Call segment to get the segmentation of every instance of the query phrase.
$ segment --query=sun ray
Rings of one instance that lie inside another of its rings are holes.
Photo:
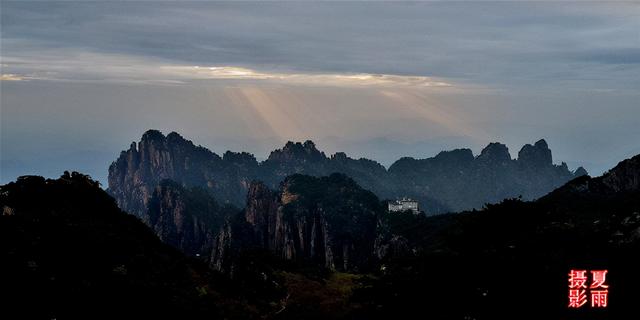
[[[487,134],[472,126],[462,115],[457,114],[449,108],[442,105],[434,98],[427,95],[416,92],[416,90],[402,90],[398,89],[394,90],[387,89],[379,91],[381,95],[392,102],[391,104],[394,108],[401,107],[410,113],[424,119],[438,124],[452,133],[458,135],[462,135],[471,139],[484,141],[488,138]]]
[[[283,99],[279,99],[277,90],[260,88],[256,86],[244,86],[240,87],[230,87],[225,89],[225,93],[229,98],[233,105],[244,110],[250,110],[250,114],[255,115],[255,118],[268,129],[258,131],[268,131],[282,141],[304,139],[308,136],[301,127],[294,115],[292,115],[292,103]],[[255,132],[260,136],[265,133]]]

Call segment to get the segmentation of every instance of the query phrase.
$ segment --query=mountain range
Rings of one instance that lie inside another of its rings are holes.
[[[374,250],[379,253],[389,244],[380,242],[376,235],[376,217],[384,212],[383,205],[371,198],[415,197],[427,211],[448,208],[474,208],[512,197],[533,198],[544,194],[574,177],[586,174],[582,167],[572,173],[565,164],[553,166],[551,152],[544,140],[522,147],[517,160],[511,160],[506,146],[498,143],[489,144],[476,158],[468,148],[442,152],[432,159],[401,158],[388,169],[370,159],[350,159],[345,153],[337,153],[329,157],[317,149],[313,142],[290,143],[271,153],[267,160],[259,162],[251,154],[227,152],[221,157],[173,132],[166,136],[155,130],[149,130],[109,167],[109,191],[121,208],[141,218],[164,241],[190,256],[205,259],[215,270],[231,272],[233,263],[227,254],[235,252],[227,248],[252,246],[277,252],[278,257],[299,262],[312,261],[333,270],[354,271],[369,267]],[[357,206],[341,202],[351,197],[370,200]],[[244,212],[244,219],[235,218],[236,212]],[[347,234],[357,234],[362,237],[355,241]],[[348,230],[343,233],[334,231],[338,228]]]
[[[410,197],[419,201],[422,209],[429,214],[461,211],[481,207],[488,203],[494,203],[510,197],[521,197],[526,200],[538,198],[575,177],[588,173],[581,167],[572,172],[565,163],[554,165],[551,152],[546,142],[541,140],[532,145],[527,144],[519,151],[517,159],[512,159],[506,146],[499,143],[491,143],[475,157],[470,149],[459,149],[441,152],[433,158],[417,159],[407,157],[399,159],[387,169],[375,161],[367,159],[352,159],[341,151],[329,157],[317,149],[312,140],[301,143],[288,142],[283,148],[273,151],[265,161],[259,162],[249,153],[227,151],[222,157],[201,146],[197,146],[174,131],[166,136],[156,130],[146,131],[138,143],[133,143],[109,166],[108,189],[122,209],[147,220],[147,207],[155,189],[162,180],[168,179],[186,187],[201,187],[211,193],[220,203],[233,205],[240,208],[245,206],[246,195],[253,180],[261,181],[274,190],[288,176],[296,173],[317,176],[325,176],[335,173],[342,173],[352,178],[360,185],[383,199]]]

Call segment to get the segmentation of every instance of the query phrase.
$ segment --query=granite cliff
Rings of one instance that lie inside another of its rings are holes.
[[[296,175],[289,176],[282,182],[278,191],[272,191],[262,182],[255,182],[250,186],[247,198],[247,206],[241,219],[232,227],[226,225],[219,234],[216,249],[212,256],[212,265],[218,269],[228,268],[229,263],[223,260],[230,247],[252,247],[266,249],[282,259],[319,266],[332,270],[357,271],[369,266],[372,261],[378,216],[383,210],[383,206],[374,194],[363,189],[347,176],[340,174],[333,174],[329,176],[317,178],[312,176]],[[235,245],[240,241],[244,245]]]
[[[150,227],[162,241],[173,246],[189,256],[208,257],[213,247],[215,238],[220,228],[227,217],[237,214],[240,210],[228,205],[219,205],[215,199],[205,190],[198,187],[186,188],[170,180],[162,180],[155,189],[149,202],[147,213],[148,221],[147,223]]]
[[[203,147],[195,145],[174,132],[165,136],[157,130],[149,130],[142,137],[139,143],[132,143],[128,150],[122,151],[118,159],[110,165],[108,180],[109,187],[108,192],[114,197],[121,208],[147,221],[147,207],[157,185],[162,181],[168,179],[186,187],[202,187],[223,203],[240,204],[244,202],[247,188],[251,180],[257,176],[258,163],[253,156],[246,153],[238,153],[228,152],[221,157]]]

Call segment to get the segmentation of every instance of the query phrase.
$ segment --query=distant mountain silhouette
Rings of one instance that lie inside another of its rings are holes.
[[[490,143],[477,157],[468,149],[445,151],[432,158],[425,159],[403,158],[397,161],[387,170],[377,162],[366,159],[353,159],[341,152],[328,157],[316,148],[312,140],[301,143],[288,142],[283,148],[273,151],[265,161],[259,163],[252,154],[227,152],[221,157],[173,132],[165,136],[157,130],[148,130],[138,143],[132,143],[109,168],[108,190],[116,199],[121,208],[147,220],[147,207],[154,191],[161,180],[169,179],[185,187],[201,187],[208,191],[221,203],[244,207],[249,186],[253,180],[262,181],[274,190],[288,175],[297,174],[325,176],[335,172],[346,174],[363,187],[374,192],[379,198],[388,199],[407,196],[419,200],[423,209],[431,214],[481,208],[484,204],[498,202],[506,198],[521,196],[525,199],[535,199],[579,175],[587,174],[582,167],[571,173],[564,162],[559,166],[553,164],[550,150],[544,140],[523,147],[516,160],[511,159],[507,147],[498,143]]]

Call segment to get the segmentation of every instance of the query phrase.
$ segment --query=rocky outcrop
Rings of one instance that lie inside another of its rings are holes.
[[[147,214],[148,219],[147,223],[159,238],[164,242],[180,250],[190,256],[207,258],[213,247],[216,235],[226,217],[235,213],[233,208],[219,206],[215,200],[206,190],[197,188],[187,189],[170,180],[163,180],[155,189],[149,202]]]
[[[634,157],[621,162],[603,176],[602,181],[606,186],[617,192],[623,192],[640,191],[640,154]]]
[[[224,270],[230,270],[229,263],[223,257],[229,257],[228,250],[233,247],[238,247],[237,242],[249,243],[259,248],[266,249],[283,259],[321,266],[333,270],[343,270],[354,271],[363,269],[371,263],[375,238],[377,216],[383,208],[375,195],[359,187],[352,179],[340,174],[335,174],[328,177],[317,178],[309,176],[295,175],[287,178],[282,184],[278,192],[272,191],[264,183],[256,182],[250,186],[247,198],[247,204],[242,221],[236,223],[236,228],[225,226],[218,237],[212,266]],[[239,224],[251,231],[241,236]]]
[[[575,177],[579,177],[583,176],[588,175],[588,172],[582,167],[578,167],[573,173]]]
[[[276,186],[288,176],[297,173],[319,176],[331,173],[331,163],[324,153],[318,150],[312,141],[308,140],[303,143],[288,141],[283,148],[272,151],[268,158],[260,165],[263,173],[261,180],[274,187]]]
[[[315,145],[312,141],[308,140],[303,143],[290,141],[281,149],[272,151],[266,162],[283,163],[290,163],[295,162],[299,163],[310,162],[321,162],[326,160],[325,154],[317,149]]]
[[[185,187],[202,187],[224,203],[229,203],[241,206],[244,200],[249,182],[255,177],[258,164],[254,157],[246,153],[239,153],[227,152],[223,159],[214,153],[183,138],[179,134],[172,132],[165,137],[162,133],[156,130],[148,130],[138,143],[133,142],[128,150],[121,152],[120,157],[110,165],[108,181],[109,187],[108,192],[116,199],[118,204],[122,209],[148,221],[146,214],[149,201],[157,185],[165,179],[174,181]]]
[[[541,139],[533,145],[527,144],[519,151],[518,156],[518,161],[520,165],[528,167],[537,168],[542,168],[552,166],[552,154],[545,140]]]
[[[210,267],[216,270],[233,276],[233,262],[235,254],[233,244],[232,233],[232,225],[228,220],[217,234],[210,258],[209,263]]]
[[[475,159],[481,163],[490,165],[495,166],[505,165],[512,161],[508,149],[506,145],[499,143],[491,143],[483,149],[480,154],[480,155]]]

